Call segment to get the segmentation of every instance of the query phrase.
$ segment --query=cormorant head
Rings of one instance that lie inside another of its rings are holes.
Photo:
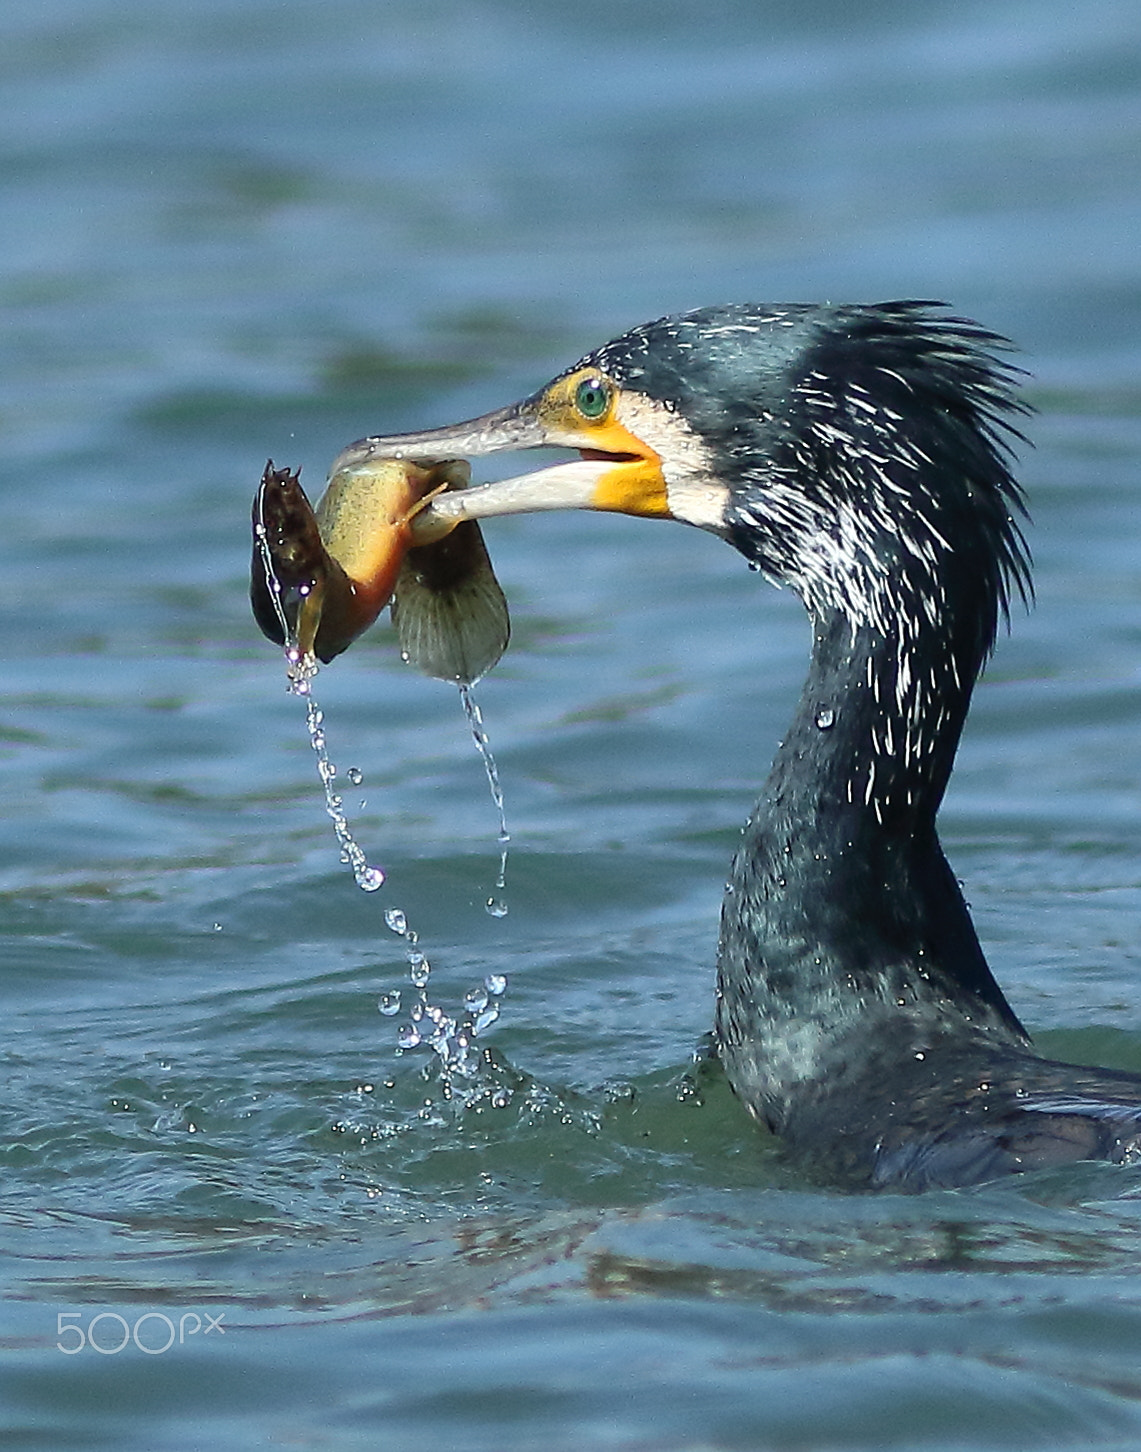
[[[522,476],[444,494],[422,511],[412,525],[418,543],[442,536],[461,518],[577,507],[680,520],[722,536],[774,580],[795,587],[815,616],[839,610],[856,622],[877,625],[907,597],[916,608],[938,610],[947,572],[967,571],[990,597],[989,636],[1011,583],[1025,588],[1026,555],[1012,514],[1022,503],[1007,466],[1003,437],[1018,406],[1011,392],[1012,371],[992,355],[1004,340],[926,303],[900,302],[867,306],[739,305],[701,309],[647,323],[592,352],[540,390],[513,406],[458,425],[416,434],[364,439],[344,450],[333,471],[389,456],[441,459],[552,445],[577,450],[581,457]]]

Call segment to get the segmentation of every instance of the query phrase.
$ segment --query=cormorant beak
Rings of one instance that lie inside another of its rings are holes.
[[[572,406],[571,378],[515,405],[455,425],[413,434],[366,438],[348,446],[335,461],[332,472],[367,470],[370,461],[391,458],[421,461],[476,457],[543,446],[578,449],[582,457],[511,478],[443,493],[426,502],[410,521],[414,544],[425,545],[448,534],[461,520],[546,510],[591,509],[662,518],[671,517],[659,455],[621,422],[622,396],[615,389],[602,418],[579,417]]]

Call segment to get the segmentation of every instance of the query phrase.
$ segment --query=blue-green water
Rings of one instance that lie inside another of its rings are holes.
[[[1051,1053],[1141,1070],[1141,16],[1132,0],[866,4],[640,0],[574,7],[517,0],[181,0],[6,0],[0,12],[0,478],[4,509],[0,841],[3,1008],[0,1367],[4,1445],[59,1448],[721,1449],[1135,1447],[1141,1438],[1141,1174],[1086,1166],[1014,1184],[908,1199],[835,1195],[795,1180],[717,1082],[687,1088],[693,1049],[710,1022],[716,915],[726,864],[804,670],[808,636],[797,603],[768,589],[720,543],[679,528],[576,515],[499,521],[486,534],[515,617],[512,650],[478,692],[502,772],[513,839],[505,920],[483,911],[498,865],[495,813],[454,691],[404,670],[382,628],[319,677],[333,760],[364,775],[345,795],[360,839],[391,880],[366,897],[338,861],[298,703],[246,605],[249,501],[266,456],[303,468],[314,491],[338,447],[363,433],[445,422],[518,397],[604,338],[663,312],[714,301],[941,296],[1021,343],[1038,414],[1021,471],[1031,499],[1039,606],[1014,621],[979,692],[942,821],[946,843],[1013,1005]],[[451,1008],[489,972],[508,975],[490,1069],[468,1103],[448,1097],[423,1053],[401,1054],[377,997],[405,982],[404,945],[382,923],[392,904],[405,909],[433,963],[432,994]]]

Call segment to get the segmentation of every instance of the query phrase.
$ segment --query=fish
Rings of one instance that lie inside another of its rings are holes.
[[[269,460],[252,505],[253,548],[250,595],[255,620],[268,639],[328,663],[349,647],[390,606],[402,658],[426,675],[464,685],[473,684],[497,664],[510,642],[509,611],[476,520],[461,521],[440,538],[414,544],[413,521],[428,503],[446,491],[468,487],[470,469],[465,459],[413,460],[380,457],[334,469],[322,498],[314,509],[300,483],[300,470],[279,469]]]

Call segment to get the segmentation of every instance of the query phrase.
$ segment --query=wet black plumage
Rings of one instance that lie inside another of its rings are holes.
[[[1028,590],[1027,557],[1016,518],[1022,503],[1006,449],[1017,404],[1013,372],[994,355],[1003,340],[921,303],[872,307],[712,309],[653,324],[591,356],[602,370],[676,409],[700,438],[730,496],[723,533],[744,556],[803,598],[814,628],[811,667],[800,703],[747,828],[726,890],[718,959],[717,1047],[736,1094],[801,1159],[832,1180],[912,1189],[962,1184],[1078,1158],[1132,1159],[1141,1153],[1141,1078],[1050,1062],[1036,1055],[986,964],[960,890],[939,846],[935,824],[973,688],[1011,593]]]

